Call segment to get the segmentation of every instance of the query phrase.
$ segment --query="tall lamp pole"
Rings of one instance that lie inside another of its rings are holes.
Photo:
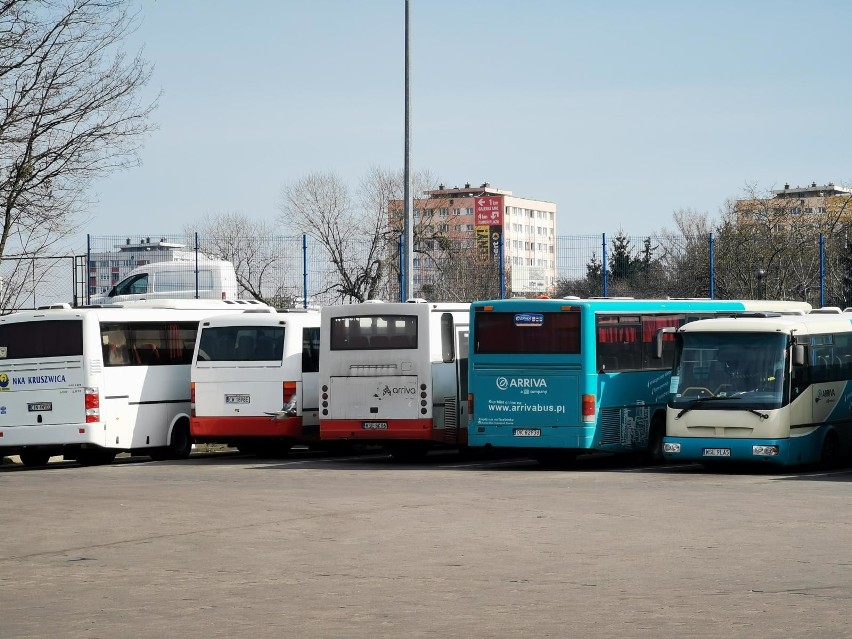
[[[411,165],[410,114],[410,58],[409,35],[410,7],[410,0],[405,0],[405,84],[404,135],[405,139],[404,182],[404,271],[402,298],[407,299],[413,296],[413,197],[411,185]]]

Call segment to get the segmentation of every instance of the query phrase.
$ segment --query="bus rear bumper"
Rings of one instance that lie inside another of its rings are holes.
[[[268,437],[301,439],[304,435],[302,417],[287,417],[280,419],[265,415],[263,416],[226,417],[191,417],[190,422],[190,431],[193,438],[209,441],[227,441],[237,437]]]
[[[388,420],[320,420],[320,440],[353,440],[385,441],[392,440],[419,441],[443,441],[444,435],[443,430],[433,431],[433,421],[429,419],[392,419]]]
[[[25,447],[58,447],[86,445],[105,446],[105,428],[103,423],[80,423],[76,424],[12,426],[0,426],[0,450],[8,454],[5,450]]]
[[[772,439],[704,438],[665,437],[663,441],[663,456],[670,461],[683,461],[707,463],[720,463],[727,462],[772,464],[781,466],[816,461],[804,459],[790,439]]]
[[[593,449],[594,424],[587,427],[566,426],[560,427],[549,426],[537,427],[502,426],[498,427],[488,426],[484,427],[470,426],[468,430],[468,446],[475,447],[549,449]]]

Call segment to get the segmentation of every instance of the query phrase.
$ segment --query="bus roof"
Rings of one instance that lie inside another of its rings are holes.
[[[204,325],[217,326],[272,326],[289,324],[296,326],[320,326],[320,313],[316,312],[300,313],[278,312],[273,311],[267,312],[256,312],[248,311],[241,313],[219,314],[201,319]]]
[[[514,308],[527,310],[536,308],[544,310],[576,310],[587,309],[595,311],[630,311],[639,312],[645,310],[680,312],[681,311],[724,310],[794,312],[809,312],[812,306],[806,302],[775,300],[720,300],[704,298],[635,299],[631,298],[585,298],[567,297],[565,298],[533,299],[518,298],[499,300],[476,301],[471,305],[477,309],[488,306],[496,310],[509,310]]]
[[[775,332],[789,334],[805,334],[835,332],[852,332],[852,312],[842,314],[782,315],[771,317],[733,317],[705,319],[685,324],[678,330],[683,333],[702,332]]]
[[[354,314],[370,315],[387,311],[402,314],[420,313],[425,307],[428,311],[467,312],[472,304],[466,303],[400,302],[386,302],[379,300],[370,300],[365,302],[322,307],[321,312],[324,316],[350,316]]]

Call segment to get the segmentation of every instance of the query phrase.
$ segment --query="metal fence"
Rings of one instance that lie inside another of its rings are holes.
[[[435,301],[466,301],[516,296],[649,297],[707,297],[723,299],[790,299],[807,301],[816,306],[852,306],[852,251],[846,235],[803,234],[791,231],[768,236],[738,232],[691,236],[674,234],[659,236],[598,235],[554,237],[552,253],[547,251],[548,241],[501,245],[495,259],[494,252],[483,253],[475,241],[429,240],[414,247],[413,295]],[[220,238],[176,235],[153,235],[140,238],[89,236],[85,254],[76,256],[4,257],[0,266],[3,311],[63,302],[82,304],[113,286],[134,267],[149,262],[182,259],[191,272],[203,258],[226,259],[235,265],[241,297],[261,299],[279,307],[319,306],[373,298],[399,300],[402,263],[399,236],[368,246],[346,243],[330,248],[307,236],[243,237]]]

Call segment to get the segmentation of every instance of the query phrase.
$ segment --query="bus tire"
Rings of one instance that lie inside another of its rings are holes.
[[[189,457],[192,450],[192,438],[190,432],[189,425],[187,420],[182,419],[175,424],[173,428],[168,446],[168,455],[170,459],[185,459]]]
[[[89,448],[81,449],[76,455],[76,460],[78,464],[85,467],[103,465],[112,463],[116,457],[117,451],[103,448]]]
[[[649,461],[654,464],[660,464],[664,462],[665,458],[663,454],[663,440],[665,436],[665,419],[664,414],[657,413],[652,420],[648,435],[647,454]]]
[[[835,431],[831,430],[826,433],[822,446],[820,458],[820,465],[827,468],[832,468],[837,466],[840,461],[840,443],[838,435]]]
[[[22,451],[19,456],[23,464],[28,467],[44,466],[47,465],[51,456],[48,452],[44,452],[39,450],[33,450],[31,451]]]

